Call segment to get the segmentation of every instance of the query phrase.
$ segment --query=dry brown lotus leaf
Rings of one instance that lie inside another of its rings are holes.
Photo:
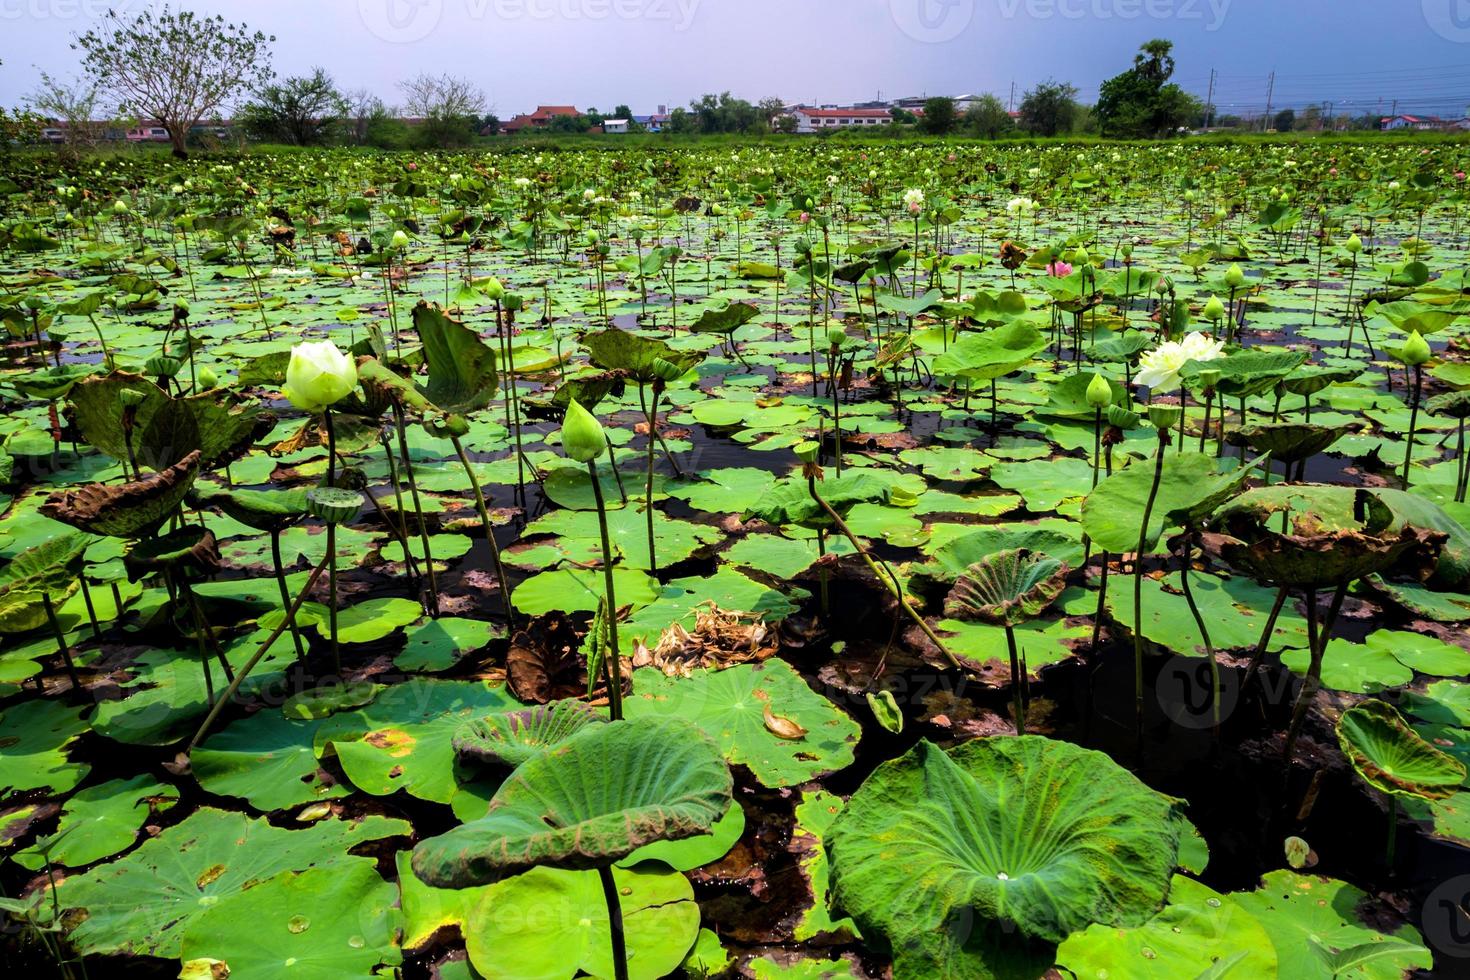
[[[133,537],[161,526],[193,483],[201,453],[196,449],[170,467],[125,484],[89,484],[51,494],[39,510],[46,516],[90,533],[119,537]]]
[[[721,610],[712,600],[696,608],[694,630],[689,630],[677,621],[663,631],[654,647],[650,648],[641,639],[635,648],[633,662],[634,668],[655,667],[667,676],[689,676],[697,669],[721,669],[739,664],[763,661],[776,654],[780,646],[779,631],[755,614]]]

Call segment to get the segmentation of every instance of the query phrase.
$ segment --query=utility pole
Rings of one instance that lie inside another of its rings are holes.
[[[1015,90],[1016,86],[1013,79],[1010,89],[1010,95],[1007,108],[1009,112],[1014,111],[1015,95]]]
[[[1274,92],[1274,82],[1275,74],[1274,70],[1269,75],[1266,101],[1265,116],[1263,123],[1263,132],[1271,127],[1271,118],[1272,100]]]
[[[1214,115],[1213,98],[1216,76],[1216,70],[1211,68],[1208,92],[1205,104],[1205,116],[1204,129],[1209,130]]]

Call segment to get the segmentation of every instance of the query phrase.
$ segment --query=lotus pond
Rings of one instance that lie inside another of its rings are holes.
[[[0,558],[0,880],[7,973],[60,977],[411,978],[1373,978],[1462,975],[1470,948],[1470,539],[1464,428],[1470,409],[1470,256],[1464,142],[1055,146],[792,144],[788,147],[584,149],[445,156],[269,153],[178,162],[140,153],[63,165],[43,155],[12,160],[0,180]]]

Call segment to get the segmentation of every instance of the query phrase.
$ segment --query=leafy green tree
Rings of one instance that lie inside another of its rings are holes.
[[[1271,126],[1280,132],[1290,132],[1295,128],[1296,118],[1296,113],[1294,109],[1290,108],[1286,108],[1276,113]]]
[[[920,120],[919,127],[922,132],[928,135],[943,136],[953,132],[959,120],[953,98],[945,97],[934,97],[926,100],[923,115]]]
[[[348,110],[347,100],[338,90],[331,76],[320,66],[308,76],[291,77],[262,87],[240,111],[240,121],[251,139],[301,146],[317,145],[330,141],[341,127]]]
[[[1071,131],[1078,109],[1076,101],[1077,90],[1074,86],[1048,79],[1025,93],[1019,109],[1020,116],[1019,123],[1021,129],[1042,136],[1053,136]]]
[[[918,123],[918,116],[914,113],[900,107],[895,106],[890,111],[893,123],[901,125],[912,125]]]
[[[1103,82],[1095,109],[1102,135],[1112,138],[1157,138],[1186,125],[1197,110],[1198,102],[1176,85],[1167,83],[1175,68],[1171,41],[1155,39],[1145,43],[1135,57],[1134,68]]]
[[[167,129],[175,156],[187,157],[186,142],[190,129],[222,108],[240,94],[265,85],[272,76],[269,45],[276,38],[224,20],[223,16],[201,16],[165,5],[157,10],[146,9],[131,21],[125,21],[119,13],[110,10],[98,26],[74,38],[73,48],[82,51],[82,69],[100,88],[118,98],[119,112],[157,120]]]
[[[967,109],[961,120],[961,127],[967,134],[990,139],[995,139],[1012,131],[1015,124],[1004,103],[992,93],[983,96]]]

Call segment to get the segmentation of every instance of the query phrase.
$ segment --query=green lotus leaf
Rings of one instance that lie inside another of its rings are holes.
[[[1261,351],[1243,350],[1207,362],[1191,361],[1186,363],[1180,374],[1186,378],[1196,378],[1203,370],[1216,372],[1220,375],[1216,385],[1217,392],[1231,398],[1248,397],[1265,390],[1300,367],[1308,358],[1306,351]]]
[[[1196,453],[1179,453],[1168,450],[1144,541],[1145,551],[1153,551],[1168,528],[1196,522],[1236,495],[1260,461],[1221,474],[1214,457]],[[1115,554],[1138,551],[1143,516],[1155,474],[1156,460],[1140,459],[1103,480],[1082,502],[1082,526],[1096,546]]]
[[[243,798],[259,811],[268,812],[346,796],[352,789],[329,777],[322,770],[313,750],[315,736],[324,726],[323,720],[298,720],[284,716],[281,711],[266,709],[214,733],[190,754],[192,773],[203,789],[219,796]]]
[[[200,487],[196,485],[193,495],[196,505],[202,507],[215,507],[232,519],[260,531],[280,531],[300,520],[306,513],[307,500],[305,488],[256,490],[242,488]]]
[[[47,624],[45,600],[49,599],[55,611],[79,588],[84,553],[91,542],[85,534],[65,533],[48,539],[10,558],[0,570],[0,634],[24,633]]]
[[[1056,942],[1093,924],[1137,928],[1157,913],[1167,893],[1185,823],[1175,800],[1154,792],[1101,753],[1038,736],[974,739],[947,753],[925,740],[900,758],[882,764],[857,791],[832,826],[827,840],[835,904],[853,916],[865,936],[883,936],[900,959],[908,959],[907,976],[990,976],[982,954],[963,940],[970,927],[1015,930],[1021,936]]]
[[[1288,463],[1295,463],[1324,451],[1353,430],[1353,425],[1327,426],[1306,423],[1263,423],[1230,429],[1225,440],[1232,445],[1247,445],[1256,452],[1269,454],[1273,459]]]
[[[794,524],[812,527],[830,525],[830,519],[817,501],[812,498],[807,480],[798,474],[779,482],[757,503],[746,511],[744,519],[758,518],[773,525]],[[841,516],[857,504],[864,502],[887,502],[891,485],[869,473],[849,470],[841,476],[817,481],[817,493]]]
[[[641,721],[589,726],[562,742],[555,750],[523,763],[495,793],[486,816],[417,845],[413,860],[414,873],[433,887],[463,888],[490,883],[538,866],[583,870],[609,865],[652,841],[681,839],[708,832],[731,804],[731,774],[712,743],[692,725],[674,720]]]
[[[78,792],[67,801],[55,833],[49,840],[38,840],[38,844],[12,855],[16,863],[34,871],[43,871],[48,860],[53,865],[65,867],[83,867],[123,851],[134,843],[141,827],[153,816],[166,810],[177,802],[179,794],[176,788],[145,774],[128,779],[118,779],[91,786]],[[50,844],[43,855],[42,844]]]
[[[1029,323],[1015,321],[1004,325],[979,332],[963,334],[949,349],[934,360],[933,369],[936,375],[966,378],[973,382],[986,381],[1003,376],[1022,367],[1047,346],[1047,338]]]
[[[715,740],[727,763],[747,766],[762,784],[773,788],[798,785],[850,765],[862,729],[845,711],[811,689],[805,680],[785,661],[773,658],[760,664],[745,664],[718,671],[693,670],[688,677],[668,677],[656,670],[646,669],[636,672],[633,696],[625,700],[626,718],[638,723],[670,718],[690,721]],[[766,719],[767,708],[773,717],[789,720],[806,733],[798,738],[781,738]]]
[[[65,363],[22,375],[9,377],[7,381],[25,397],[47,401],[55,401],[66,396],[78,382],[97,373],[98,368],[88,364]]]
[[[67,750],[77,738],[89,728],[88,723],[80,718],[81,709],[66,706],[53,701],[33,700],[13,705],[0,712],[0,798],[14,792],[40,789],[64,792],[79,784],[90,771],[90,764],[71,762]]]
[[[605,723],[605,719],[587,704],[575,701],[558,701],[543,705],[536,705],[522,711],[494,714],[467,723],[456,732],[452,742],[456,757],[462,762],[511,768],[544,754],[587,726]]]
[[[134,459],[142,466],[156,470],[165,470],[195,450],[202,450],[203,442],[197,417],[185,402],[171,397],[146,376],[115,370],[106,376],[89,378],[73,387],[69,395],[72,417],[85,442],[119,461]],[[142,395],[142,402],[128,410],[120,397],[125,390]],[[125,425],[125,414],[132,411],[131,434]]]
[[[928,561],[909,570],[915,587],[923,589],[950,585],[972,565],[999,550],[1022,549],[1049,554],[1074,567],[1081,563],[1083,553],[1080,538],[1051,528],[1022,524],[999,524],[980,527],[954,538],[935,548]]]
[[[179,958],[190,925],[214,906],[282,872],[320,868],[338,871],[365,860],[348,855],[349,849],[364,842],[409,834],[407,822],[373,815],[353,823],[331,819],[298,831],[278,829],[262,819],[206,807],[147,841],[124,858],[60,882],[55,892],[71,942],[82,954],[118,953]]]
[[[349,977],[375,978],[400,963],[403,954],[394,941],[397,889],[381,878],[370,859],[356,858],[340,862],[336,867],[283,871],[248,888],[229,894],[194,917],[183,934],[180,958],[186,962],[207,959],[224,963],[233,977],[290,977],[294,980],[338,980]]]
[[[173,515],[186,496],[197,474],[200,452],[194,449],[173,465],[135,481],[119,485],[95,483],[51,494],[41,508],[42,513],[53,519],[91,533],[124,538],[130,538],[148,534]]]
[[[1087,390],[1096,374],[1086,370],[1074,373],[1051,385],[1047,391],[1048,400],[1041,410],[1045,415],[1063,418],[1084,419],[1092,423],[1096,418],[1096,409],[1087,402]],[[1125,406],[1132,404],[1131,394],[1122,384],[1109,378],[1104,378],[1112,397],[1111,404]],[[1102,413],[1106,421],[1106,410]]]
[[[1204,885],[1182,876],[1175,876],[1171,884],[1168,905],[1148,922],[1131,929],[1094,925],[1067,938],[1057,949],[1057,964],[1077,977],[1125,977],[1135,980],[1175,980],[1182,977],[1196,980],[1212,968],[1228,964],[1223,977],[1262,978],[1278,976],[1276,955],[1268,935],[1253,916]]]
[[[1345,882],[1282,870],[1268,873],[1258,891],[1230,894],[1224,899],[1239,906],[1256,919],[1270,937],[1279,964],[1275,976],[1297,980],[1336,980],[1340,977],[1351,977],[1355,980],[1401,980],[1412,969],[1429,969],[1434,961],[1429,950],[1420,945],[1420,936],[1412,926],[1404,926],[1389,935],[1369,925],[1378,919],[1365,893]],[[1392,945],[1392,954],[1368,961],[1348,973],[1337,973],[1327,966],[1316,949],[1317,943],[1335,951],[1356,948],[1369,943]]]
[[[957,579],[944,604],[945,615],[961,621],[976,620],[996,625],[1013,626],[1039,615],[1060,595],[1065,586],[1069,569],[1065,563],[1042,553],[1021,549],[996,552],[973,564]]]
[[[633,868],[644,862],[658,862],[680,872],[690,871],[712,863],[727,855],[746,830],[746,819],[744,810],[738,801],[733,801],[725,813],[714,825],[709,833],[677,840],[659,840],[643,846],[618,862],[618,867]]]
[[[1432,500],[1400,490],[1389,488],[1373,488],[1374,495],[1388,507],[1393,515],[1393,522],[1388,526],[1391,531],[1399,531],[1407,525],[1443,533],[1448,536],[1440,549],[1430,584],[1451,590],[1458,590],[1470,583],[1470,531]]]
[[[463,415],[483,408],[494,398],[498,387],[497,356],[493,349],[484,343],[476,332],[451,318],[439,308],[421,301],[412,311],[414,327],[423,343],[423,353],[430,377],[421,391],[441,412]]]
[[[690,328],[693,333],[714,333],[728,336],[741,326],[759,314],[759,308],[753,304],[742,302],[732,302],[722,310],[706,310]]]
[[[568,980],[582,974],[603,980],[614,977],[607,909],[598,875],[591,871],[538,868],[485,889],[485,897],[468,914],[464,928],[470,960],[481,975],[526,980]],[[613,880],[618,889],[627,950],[629,980],[655,980],[675,974],[696,939],[701,915],[688,878],[650,863],[636,869],[613,868]]]
[[[655,338],[645,337],[615,327],[583,335],[578,342],[588,351],[591,362],[596,366],[608,371],[625,371],[631,377],[645,384],[655,381],[654,360],[662,359],[681,368],[686,372],[703,361],[705,356],[702,352],[680,351]],[[731,309],[744,308],[747,304],[733,304]],[[705,317],[716,316],[706,312]],[[738,314],[730,314],[732,319]]]
[[[1448,797],[1458,790],[1467,773],[1465,764],[1435,747],[1410,728],[1397,711],[1383,701],[1371,700],[1350,708],[1339,718],[1336,730],[1340,747],[1361,778],[1371,786],[1390,795],[1436,799]]]

